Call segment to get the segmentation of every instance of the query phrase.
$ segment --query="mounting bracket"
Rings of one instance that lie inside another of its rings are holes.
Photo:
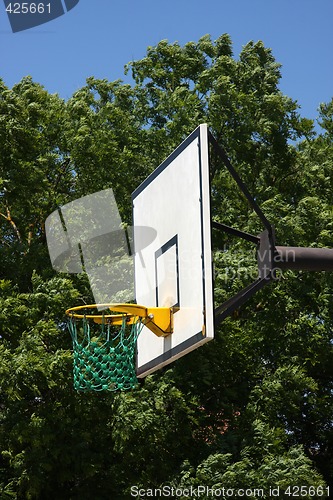
[[[236,229],[216,221],[212,221],[212,228],[254,243],[257,247],[258,279],[243,289],[234,296],[223,303],[215,309],[215,324],[218,325],[224,319],[243,304],[258,291],[275,278],[277,270],[329,271],[333,271],[333,249],[323,248],[317,248],[276,246],[274,226],[268,221],[256,201],[250,193],[247,187],[238,174],[232,165],[225,151],[217,142],[213,135],[209,131],[209,141],[215,152],[220,158],[224,164],[252,208],[256,213],[261,221],[265,229],[262,233],[257,236]]]

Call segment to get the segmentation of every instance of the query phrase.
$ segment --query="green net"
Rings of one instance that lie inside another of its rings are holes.
[[[122,325],[117,327],[102,321],[101,325],[92,324],[84,317],[78,328],[77,320],[73,317],[69,318],[68,327],[73,341],[73,364],[74,388],[79,391],[112,391],[132,389],[138,384],[135,369],[135,358],[136,342],[143,326],[139,318],[131,325],[127,325],[126,315],[122,317]]]

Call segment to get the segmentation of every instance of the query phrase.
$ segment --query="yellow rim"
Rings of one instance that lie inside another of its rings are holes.
[[[100,323],[104,320],[108,321],[112,323],[122,323],[124,313],[127,317],[127,321],[131,323],[135,318],[148,316],[148,311],[146,307],[141,305],[133,304],[122,303],[114,304],[106,303],[108,304],[91,304],[73,307],[66,310],[66,314],[72,318],[81,319],[85,318],[88,319],[93,319],[95,323]],[[77,312],[88,309],[96,309],[101,308],[108,309],[111,311],[123,313],[123,314],[85,314]]]
[[[156,335],[161,337],[170,335],[173,331],[173,319],[174,307],[146,307],[141,305],[124,303],[113,304],[108,303],[106,304],[92,304],[73,307],[66,310],[66,314],[72,318],[81,319],[92,319],[95,323],[100,324],[106,322],[113,325],[122,325],[124,318],[124,314],[126,317],[126,322],[129,324],[137,323],[141,321]],[[112,312],[119,312],[123,314],[83,314],[79,312],[88,309],[96,309],[99,308],[103,308]]]

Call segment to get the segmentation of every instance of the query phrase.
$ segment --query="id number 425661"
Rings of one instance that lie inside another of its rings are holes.
[[[11,14],[45,14],[43,13],[51,14],[51,3],[46,4],[42,2],[38,3],[32,3],[24,2],[20,3],[16,2],[14,3],[9,3],[7,7],[6,6],[6,11]]]
[[[327,498],[329,495],[329,487],[317,486],[319,487],[311,486],[298,486],[288,486],[284,491],[284,495],[288,497],[307,497],[307,498],[311,497],[318,498],[322,497]]]

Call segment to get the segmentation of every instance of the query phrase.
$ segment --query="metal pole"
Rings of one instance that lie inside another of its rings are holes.
[[[333,249],[323,248],[312,248],[294,247],[276,246],[274,254],[274,268],[279,269],[301,270],[308,271],[333,271]]]

